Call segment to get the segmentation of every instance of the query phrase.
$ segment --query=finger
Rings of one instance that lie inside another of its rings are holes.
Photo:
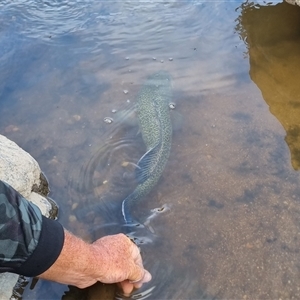
[[[152,277],[150,273],[144,269],[142,259],[140,252],[140,248],[135,244],[133,240],[129,238],[131,242],[132,252],[132,257],[134,261],[135,265],[128,279],[130,284],[134,284],[134,287],[138,288],[142,286],[143,283],[150,281]]]
[[[141,257],[140,248],[135,244],[134,240],[133,240],[129,238],[131,242],[132,253],[132,257],[135,263],[139,265],[139,266],[143,268],[142,255]]]
[[[137,282],[136,286],[140,284],[141,286],[144,282],[145,283],[149,282],[152,278],[151,274],[146,270],[144,268],[144,275],[142,279],[143,280],[141,280],[138,282]]]
[[[128,280],[124,280],[126,281],[120,282],[120,285],[122,289],[124,294],[127,296],[131,294],[134,288],[134,284],[130,283]]]
[[[145,274],[142,279],[138,281],[133,283],[128,280],[126,280],[122,282],[119,283],[120,287],[122,288],[123,292],[126,296],[130,295],[132,293],[133,289],[138,289],[142,287],[143,283],[145,283],[151,280],[152,278],[151,274],[147,271],[145,269]]]
[[[141,280],[137,282],[133,283],[134,284],[134,288],[137,289],[141,288],[144,283],[149,282],[152,278],[151,274],[147,271],[145,269],[145,274],[142,280]]]
[[[151,274],[146,270],[143,268],[141,268],[138,266],[135,267],[139,269],[139,271],[137,272],[141,272],[139,276],[137,275],[136,276],[137,279],[131,279],[134,278],[134,277],[130,277],[129,280],[130,283],[135,284],[135,286],[142,285],[144,283],[149,282],[152,278]],[[138,274],[138,273],[136,273],[134,274]]]
[[[134,244],[132,244],[133,249],[132,252],[132,256],[134,260],[134,262],[140,266],[141,267],[143,267],[142,256],[141,258],[140,249]]]
[[[137,282],[143,279],[145,272],[144,268],[140,266],[139,265],[134,263],[131,268],[129,275],[127,279],[132,283]]]

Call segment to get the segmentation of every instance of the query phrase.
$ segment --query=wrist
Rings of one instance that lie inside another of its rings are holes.
[[[94,275],[94,266],[92,245],[87,243],[73,235],[69,232],[65,230],[64,232],[65,236],[64,244],[60,255],[52,266],[38,277],[48,280],[56,281],[62,283],[76,286],[82,288],[91,285],[96,282]]]

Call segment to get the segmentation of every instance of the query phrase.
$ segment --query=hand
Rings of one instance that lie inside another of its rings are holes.
[[[106,283],[112,283],[119,282],[125,294],[130,294],[134,288],[140,288],[142,284],[151,280],[151,276],[149,272],[144,269],[139,249],[130,239],[123,234],[117,234],[119,235],[106,236],[93,243],[94,253],[95,258],[100,260],[101,267],[105,270],[105,274],[99,274],[97,280]]]
[[[39,277],[48,280],[59,282],[65,284],[74,285],[80,288],[85,288],[99,281],[106,283],[119,283],[125,294],[130,294],[134,288],[140,288],[142,284],[151,280],[151,274],[143,268],[142,259],[138,248],[129,238],[122,234],[107,236],[99,239],[92,244],[88,244],[65,230],[65,241],[60,255],[55,262],[46,272],[42,273]]]

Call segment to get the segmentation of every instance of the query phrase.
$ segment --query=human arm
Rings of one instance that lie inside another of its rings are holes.
[[[80,287],[86,287],[98,281],[106,283],[120,282],[125,293],[130,293],[134,287],[139,288],[142,283],[151,280],[151,275],[142,267],[142,260],[137,247],[124,234],[103,237],[92,244],[88,244],[67,231],[56,221],[45,218],[37,207],[26,200],[10,186],[0,181],[0,272],[11,272],[32,277],[38,276],[42,278]],[[140,280],[136,283],[130,283],[129,280],[133,281]]]
[[[143,268],[142,259],[138,247],[127,237],[123,234],[112,235],[101,238],[91,244],[87,243],[65,230],[65,234],[64,245],[60,254],[55,263],[46,271],[37,277],[45,279],[55,281],[66,284],[74,285],[81,288],[87,287],[99,281],[105,283],[120,283],[125,294],[131,293],[134,288],[139,288],[143,283],[148,282],[151,278],[150,273]]]

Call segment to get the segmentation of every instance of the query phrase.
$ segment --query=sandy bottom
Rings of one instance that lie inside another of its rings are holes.
[[[150,35],[145,34],[137,37],[146,43],[142,51],[128,44],[126,53],[106,45],[95,55],[70,56],[67,52],[43,45],[26,44],[22,46],[22,56],[32,60],[27,65],[12,64],[0,77],[1,82],[6,82],[6,105],[1,108],[0,131],[30,153],[39,163],[50,183],[51,196],[60,206],[59,222],[76,234],[89,241],[121,228],[120,202],[134,188],[134,182],[124,176],[124,161],[136,162],[143,153],[143,146],[135,128],[121,125],[116,119],[109,126],[103,118],[115,116],[112,110],[121,110],[132,105],[141,85],[150,74],[161,69],[168,71],[173,76],[175,111],[182,117],[174,116],[181,125],[174,131],[172,149],[168,164],[157,186],[135,209],[135,214],[143,219],[151,214],[150,209],[166,206],[170,208],[149,222],[154,233],[140,231],[151,242],[141,246],[145,264],[153,275],[153,280],[139,292],[151,299],[195,299],[215,297],[219,299],[300,299],[300,262],[299,258],[300,240],[299,232],[300,220],[300,183],[296,151],[290,151],[285,141],[286,135],[285,127],[280,124],[289,120],[288,113],[278,120],[271,113],[282,106],[269,107],[259,89],[249,78],[249,63],[244,44],[237,34],[233,35],[234,18],[216,5],[221,21],[210,23],[208,19],[200,26],[198,8],[191,12],[186,24],[176,31],[167,30],[166,38],[146,44]],[[60,299],[69,288],[58,284],[39,281],[33,290],[26,289],[23,299]],[[277,80],[266,80],[268,65],[258,66],[266,53],[269,58],[272,53],[270,43],[266,49],[253,48],[250,52],[256,60],[251,75],[267,86]],[[93,287],[82,292],[72,289],[64,299],[100,299],[104,293],[111,300],[113,287]],[[116,143],[104,148],[112,135],[127,145],[116,150]],[[273,70],[287,70],[286,66],[275,59],[269,59]],[[107,154],[112,163],[109,167],[102,163],[103,154]],[[300,117],[292,114],[292,126],[285,126],[293,129]],[[297,149],[298,141],[297,131],[293,131],[296,141],[291,144]],[[298,44],[286,43],[290,52],[292,47],[298,50]],[[159,51],[152,53],[153,45],[159,45]],[[72,38],[80,40],[80,31]],[[32,53],[39,53],[40,57],[31,58]],[[274,94],[267,90],[268,99]],[[123,33],[123,24],[118,30]],[[294,72],[286,75],[293,78]]]

